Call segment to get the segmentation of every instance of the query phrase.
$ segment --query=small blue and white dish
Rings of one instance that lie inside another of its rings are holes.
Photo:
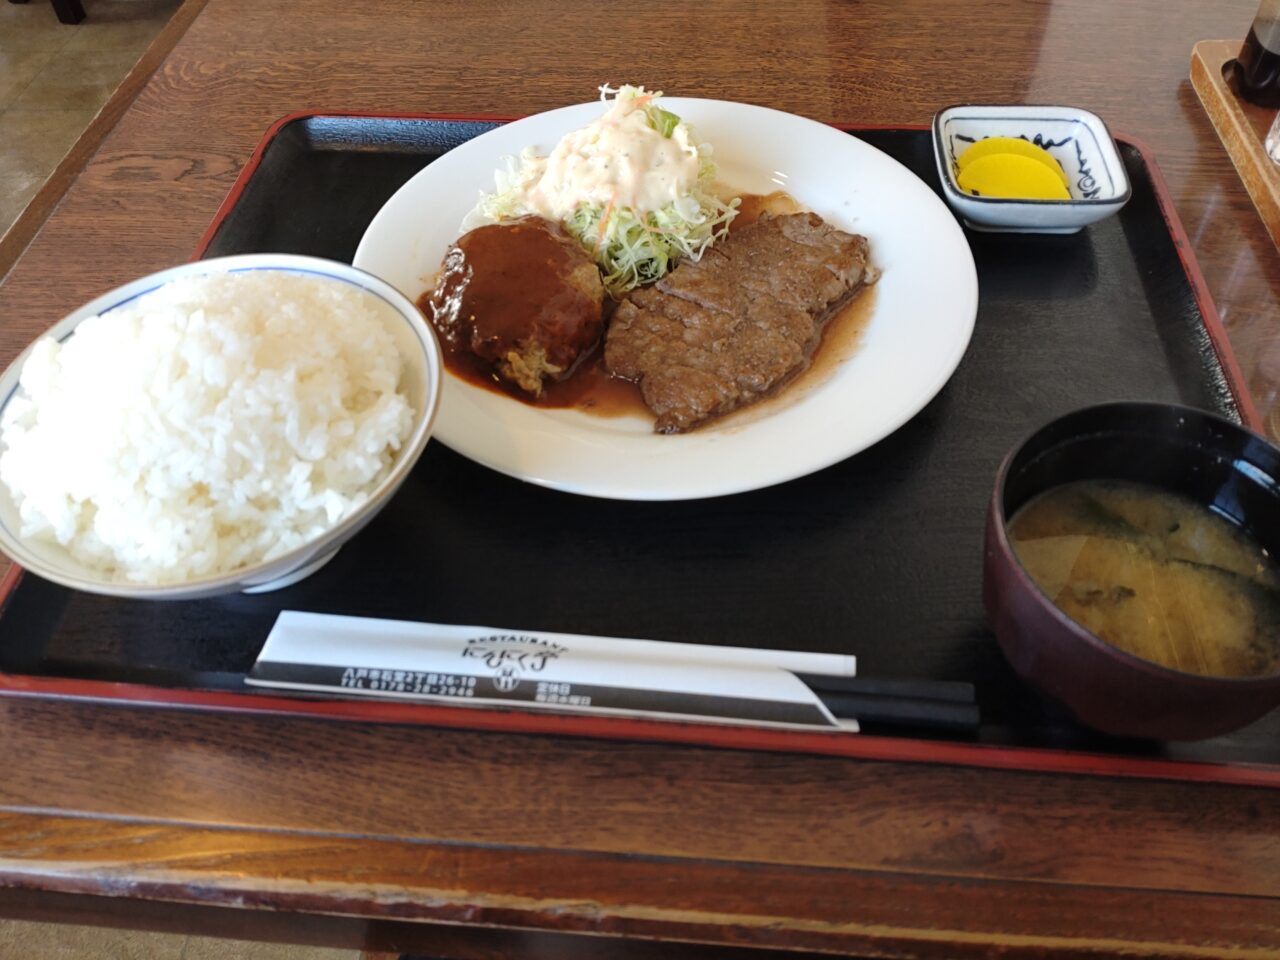
[[[1104,122],[1096,114],[1077,108],[1063,106],[962,104],[949,107],[935,114],[932,127],[934,151],[945,200],[969,227],[977,231],[1070,234],[1119,211],[1131,196],[1130,183],[1117,148]],[[957,183],[957,158],[972,143],[993,136],[1021,138],[1046,149],[1057,160],[1069,179],[1070,200],[1025,200],[973,195],[962,190]]]

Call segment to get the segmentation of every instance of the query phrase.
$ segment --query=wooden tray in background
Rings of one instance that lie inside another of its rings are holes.
[[[1251,104],[1236,95],[1226,80],[1225,71],[1240,51],[1242,40],[1205,40],[1197,43],[1192,52],[1190,79],[1209,117],[1228,152],[1273,241],[1280,247],[1280,167],[1269,158],[1264,146],[1264,140],[1277,111]]]

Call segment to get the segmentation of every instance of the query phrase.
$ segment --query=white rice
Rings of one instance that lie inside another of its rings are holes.
[[[79,561],[120,581],[160,585],[220,573],[287,553],[317,536],[357,510],[387,472],[412,427],[413,411],[399,388],[402,360],[382,318],[396,316],[390,305],[350,284],[321,277],[273,271],[255,271],[178,280],[102,316],[86,319],[63,345],[46,338],[38,342],[21,371],[21,390],[7,406],[0,427],[0,476],[21,512],[21,536],[60,543]]]

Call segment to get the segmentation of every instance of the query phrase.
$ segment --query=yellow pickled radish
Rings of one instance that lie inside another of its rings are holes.
[[[980,196],[1037,200],[1069,200],[1071,194],[1054,173],[1039,161],[1013,154],[997,154],[972,161],[959,173],[958,182],[961,189]]]
[[[990,137],[973,144],[957,157],[957,166],[962,171],[971,163],[985,157],[1001,154],[1010,154],[1027,157],[1045,165],[1055,173],[1065,187],[1069,187],[1069,181],[1059,162],[1045,149],[1024,139],[1012,137]]]

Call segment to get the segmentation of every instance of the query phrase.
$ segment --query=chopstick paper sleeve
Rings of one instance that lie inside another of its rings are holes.
[[[850,656],[661,642],[473,626],[448,625],[285,611],[279,616],[246,680],[249,685],[348,697],[374,697],[584,713],[659,716],[710,722],[851,730],[857,724],[836,720],[819,697],[790,671],[852,675],[856,664]]]

